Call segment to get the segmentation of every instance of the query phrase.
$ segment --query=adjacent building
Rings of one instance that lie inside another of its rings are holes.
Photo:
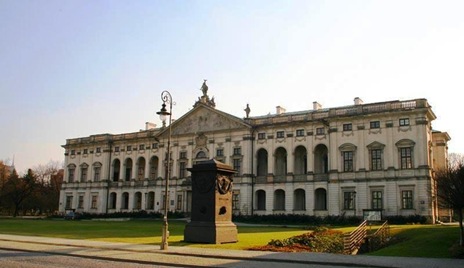
[[[355,98],[352,105],[325,109],[315,101],[312,110],[289,112],[277,105],[275,114],[259,116],[250,116],[250,109],[247,105],[243,119],[218,110],[214,100],[209,98],[207,85],[203,83],[203,95],[199,97],[191,110],[170,124],[164,124],[160,128],[147,122],[145,130],[131,133],[91,135],[87,137],[67,139],[65,146],[65,176],[60,195],[60,211],[71,209],[84,212],[101,213],[144,210],[148,212],[163,212],[167,162],[170,169],[168,210],[189,213],[191,209],[191,178],[187,169],[198,162],[213,158],[230,165],[236,170],[233,188],[233,209],[235,214],[251,215],[286,214],[362,216],[366,211],[380,211],[384,216],[399,215],[424,215],[436,221],[439,212],[433,191],[433,172],[447,163],[447,143],[450,139],[449,134],[432,130],[432,121],[437,118],[426,99],[418,99],[364,104],[360,98]],[[170,160],[166,161],[168,141],[170,141]]]

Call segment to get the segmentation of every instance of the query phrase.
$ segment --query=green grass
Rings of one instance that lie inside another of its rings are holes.
[[[123,221],[119,222],[113,221],[83,221],[44,220],[5,219],[0,219],[0,233],[7,234],[25,235],[77,239],[82,239],[113,242],[122,242],[144,244],[161,244],[161,236],[162,222],[153,220],[145,220]],[[169,232],[170,230],[169,244],[173,246],[185,246],[228,249],[246,249],[255,246],[265,245],[272,239],[282,239],[308,232],[300,228],[238,226],[238,242],[217,245],[213,244],[195,244],[183,242],[183,234],[186,223],[185,221],[179,221],[173,220],[169,222]]]
[[[91,221],[37,220],[15,219],[0,219],[0,234],[10,234],[80,239],[115,242],[122,242],[142,244],[161,244],[162,221],[157,220],[109,221]],[[398,242],[388,247],[369,254],[369,255],[384,256],[425,257],[446,258],[450,257],[448,250],[459,237],[459,226],[419,225],[393,225],[390,232]],[[241,250],[256,246],[263,246],[273,239],[283,239],[309,232],[303,228],[256,226],[238,226],[238,242],[218,245],[212,244],[195,244],[183,242],[183,234],[186,222],[182,221],[172,220],[169,223],[170,238],[168,243],[173,246],[184,246],[208,248],[234,249]],[[352,231],[354,227],[335,228],[344,232]],[[372,231],[377,228],[373,225]]]
[[[447,258],[451,257],[449,249],[459,238],[459,226],[425,225],[393,225],[390,230],[395,243],[387,247],[371,253],[368,255],[381,256],[404,256],[419,257],[442,258]]]

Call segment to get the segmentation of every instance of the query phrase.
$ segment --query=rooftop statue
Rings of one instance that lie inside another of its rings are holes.
[[[202,85],[201,89],[203,93],[204,98],[205,97],[207,96],[208,86],[206,85],[206,81],[208,80],[204,79],[204,81]]]
[[[243,110],[246,112],[246,118],[249,118],[249,115],[251,110],[249,106],[249,104],[247,104],[246,109]]]

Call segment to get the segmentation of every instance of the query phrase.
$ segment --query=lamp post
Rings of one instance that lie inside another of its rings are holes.
[[[166,163],[165,176],[165,186],[164,209],[164,213],[162,231],[162,242],[160,248],[162,250],[168,250],[168,239],[169,235],[168,226],[168,221],[167,216],[168,218],[169,194],[169,188],[170,166],[170,150],[171,134],[172,102],[172,98],[171,94],[167,91],[163,91],[161,94],[161,98],[163,102],[161,110],[157,113],[160,117],[161,121],[163,122],[163,126],[165,126],[167,117],[169,116],[169,124],[168,128],[169,133],[167,145]],[[169,104],[169,112],[166,108],[166,104]]]

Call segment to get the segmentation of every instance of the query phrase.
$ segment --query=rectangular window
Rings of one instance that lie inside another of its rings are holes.
[[[93,209],[97,209],[97,204],[98,196],[96,195],[92,195],[91,204],[91,208]]]
[[[284,138],[285,134],[285,132],[283,131],[279,131],[276,133],[276,137],[279,138]]]
[[[405,209],[413,209],[413,191],[411,190],[404,190],[406,191],[402,191],[402,208]]]
[[[380,149],[374,149],[370,151],[371,161],[371,170],[382,170],[382,160],[381,158],[382,154],[382,150]]]
[[[78,207],[79,209],[83,209],[84,207],[84,197],[85,196],[81,195],[78,197]]]
[[[409,118],[401,118],[403,119],[399,119],[399,125],[402,126],[409,126],[410,124]]]
[[[351,151],[345,151],[347,152],[343,152],[343,171],[346,172],[352,172],[353,170],[353,152]]]
[[[350,123],[346,124],[343,124],[343,131],[352,131],[352,124]]]
[[[65,210],[66,209],[72,209],[72,204],[73,196],[66,196]]]
[[[132,150],[132,146],[130,145],[129,144],[126,148],[126,151],[131,151]]]
[[[181,159],[187,159],[187,152],[183,151],[184,152],[180,152],[179,157]]]
[[[75,170],[74,168],[70,168],[69,170],[68,168],[68,182],[74,182]]]
[[[83,154],[88,154],[88,149],[84,149],[83,152]]]
[[[241,147],[237,147],[233,149],[233,155],[237,156],[241,155]]]
[[[84,168],[81,168],[81,182],[85,182],[87,179],[87,174],[88,168],[84,167],[86,168],[82,167]]]
[[[263,133],[258,133],[258,138],[259,140],[266,139],[266,133],[262,132]]]
[[[380,128],[380,121],[371,121],[370,123],[370,127],[371,129],[375,129]]]
[[[372,191],[372,209],[381,209],[383,208],[383,204],[382,191]]]
[[[96,153],[101,153],[101,147],[97,147],[96,149]]]
[[[348,191],[343,193],[344,195],[344,204],[343,206],[344,210],[354,210],[355,208],[355,192],[351,191]]]
[[[145,145],[144,144],[140,144],[139,146],[139,150],[145,150]]]
[[[233,191],[232,200],[232,209],[235,210],[239,210],[240,208],[240,201],[239,196],[240,198],[240,192],[238,191]]]
[[[217,149],[216,151],[216,155],[217,157],[221,157],[224,156],[224,150],[222,149]]]
[[[120,147],[118,146],[115,147],[115,152],[119,152],[120,151]]]
[[[301,137],[305,135],[305,133],[304,129],[297,129],[296,131],[296,135],[297,137]]]
[[[400,148],[400,156],[401,164],[400,168],[403,169],[411,169],[412,167],[412,149],[409,147],[405,147],[407,148]]]
[[[324,135],[325,133],[325,129],[323,128],[316,128],[316,135]]]
[[[240,175],[241,173],[241,159],[233,159],[233,167],[234,169],[237,173],[238,174]]]
[[[153,143],[152,145],[152,149],[157,149],[158,147],[158,143]]]
[[[75,155],[75,150],[71,150],[71,155]]]
[[[100,179],[101,167],[97,166],[99,167],[95,167],[94,170],[94,181],[99,181]]]
[[[187,172],[187,163],[185,161],[181,161],[180,163],[179,161],[179,178],[185,178],[187,173],[186,170]]]
[[[182,209],[182,195],[177,195],[177,197],[176,210],[181,211]]]

